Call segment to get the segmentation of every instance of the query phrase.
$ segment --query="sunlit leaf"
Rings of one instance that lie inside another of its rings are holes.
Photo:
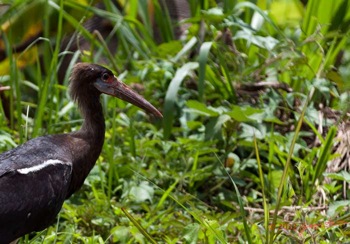
[[[203,98],[205,86],[205,80],[206,66],[208,57],[211,47],[213,43],[211,42],[206,42],[201,45],[199,52],[198,63],[199,61],[199,78],[198,82],[199,100],[203,102]]]
[[[192,109],[192,111],[200,114],[212,117],[217,116],[220,114],[214,110],[210,108],[209,108],[202,103],[194,100],[190,100],[186,102],[186,104],[187,106]]]
[[[215,22],[219,22],[223,20],[225,16],[223,12],[222,8],[211,8],[211,9],[203,11],[204,18],[209,21]]]
[[[335,201],[330,204],[327,213],[328,216],[331,217],[335,216],[337,211],[340,209],[347,207],[350,205],[350,200],[342,200],[338,201]]]
[[[303,15],[303,12],[302,3],[298,1],[275,1],[271,3],[269,14],[276,22],[279,26],[297,26],[301,20]]]
[[[157,53],[158,53],[160,57],[165,58],[169,56],[174,56],[181,50],[182,46],[180,41],[173,41],[169,42],[160,44],[157,48]]]
[[[183,238],[188,242],[186,243],[197,243],[198,237],[198,233],[200,229],[200,225],[198,223],[194,223],[185,227],[184,232]]]
[[[264,117],[264,110],[251,107],[247,106],[248,107],[244,107],[233,105],[231,111],[225,113],[235,120],[239,122],[257,121],[261,121]]]
[[[338,173],[323,173],[324,176],[330,178],[337,180],[346,181],[346,182],[350,182],[350,173],[349,173],[346,171],[342,171]]]
[[[146,181],[142,181],[138,186],[132,186],[130,190],[129,191],[129,197],[136,202],[143,202],[147,200],[148,200],[151,202],[152,202],[154,193],[154,189]]]

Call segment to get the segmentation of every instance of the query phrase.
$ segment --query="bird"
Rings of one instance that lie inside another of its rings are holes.
[[[97,64],[87,63],[76,63],[73,68],[70,78],[69,91],[70,97],[77,105],[83,118],[82,127],[77,131],[69,133],[43,136],[32,139],[13,149],[0,154],[0,244],[7,244],[31,232],[43,230],[53,223],[63,204],[73,193],[80,189],[99,156],[103,147],[105,131],[105,122],[100,97],[102,93],[124,100],[144,110],[155,117],[161,118],[162,114],[150,103],[122,82],[108,69]]]

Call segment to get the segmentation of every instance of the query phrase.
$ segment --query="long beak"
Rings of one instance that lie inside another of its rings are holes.
[[[134,91],[129,87],[119,80],[118,79],[117,77],[113,76],[113,79],[111,76],[107,83],[99,79],[93,85],[101,92],[112,96],[117,97],[134,105],[145,110],[147,112],[152,114],[157,117],[163,117],[161,113],[151,104],[145,99]]]

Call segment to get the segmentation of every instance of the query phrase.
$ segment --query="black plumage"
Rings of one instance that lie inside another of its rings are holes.
[[[41,230],[52,224],[60,210],[64,201],[80,188],[91,170],[100,154],[104,141],[105,126],[102,108],[99,99],[101,93],[117,97],[129,102],[143,109],[157,117],[162,117],[161,113],[145,100],[117,79],[110,70],[95,64],[79,63],[74,66],[70,81],[70,94],[72,98],[78,105],[84,120],[81,130],[72,133],[46,136],[33,139],[14,149],[0,155],[0,243],[8,243],[28,233]]]

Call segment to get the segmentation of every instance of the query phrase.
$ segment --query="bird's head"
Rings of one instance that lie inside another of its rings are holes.
[[[141,96],[134,91],[129,87],[122,82],[108,69],[96,64],[84,63],[77,63],[74,67],[70,79],[70,94],[73,100],[78,101],[79,104],[82,99],[86,99],[79,96],[85,95],[98,96],[102,93],[119,98],[123,100],[131,103],[138,107],[143,109],[147,112],[157,117],[162,117],[162,115],[157,109]]]

